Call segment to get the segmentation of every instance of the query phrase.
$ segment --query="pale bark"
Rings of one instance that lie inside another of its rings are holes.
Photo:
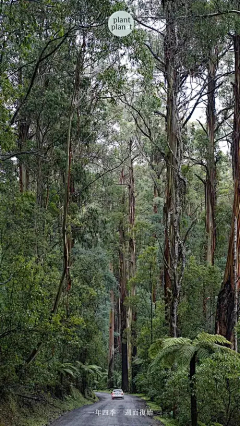
[[[130,258],[128,276],[130,280],[134,277],[136,268],[136,248],[134,231],[135,219],[135,189],[134,174],[132,154],[132,141],[130,139],[130,154],[129,177],[129,260]],[[132,389],[132,381],[133,377],[132,370],[132,357],[136,355],[137,351],[136,344],[136,335],[135,331],[136,315],[136,310],[129,306],[128,313],[128,370],[129,384]],[[130,295],[133,299],[136,293],[136,288],[134,282],[131,286]]]
[[[151,160],[151,167],[154,171],[155,172],[156,180],[154,180],[153,195],[154,195],[153,210],[154,215],[158,215],[159,214],[156,199],[161,196],[160,195],[159,183],[163,170],[164,167],[165,169],[165,161],[163,166],[160,167],[161,162],[163,161],[161,156],[158,154],[154,154]],[[163,278],[162,277],[163,273],[163,269],[161,269],[159,275],[159,280],[156,284],[152,286],[152,302],[153,300],[154,307],[156,310],[157,289],[161,287],[162,285]],[[157,241],[157,235],[155,231],[153,236]]]
[[[30,123],[26,116],[22,116],[19,120],[18,129],[18,147],[19,153],[26,150],[26,142],[28,138]],[[28,190],[29,186],[29,170],[28,170],[24,161],[21,157],[21,155],[18,159],[19,169],[19,180],[20,192],[25,192]],[[22,70],[21,69],[18,73],[18,80],[19,86],[23,84]],[[18,102],[18,105],[20,105],[22,101],[21,97]]]
[[[185,266],[184,249],[180,234],[180,221],[182,210],[182,204],[183,180],[181,176],[182,154],[182,147],[181,134],[179,126],[179,121],[177,99],[179,92],[180,75],[179,74],[179,65],[177,61],[179,48],[176,34],[177,30],[174,18],[175,9],[177,5],[170,0],[165,2],[166,25],[165,46],[165,75],[167,87],[167,135],[168,153],[166,157],[167,165],[167,180],[165,204],[164,208],[165,218],[165,234],[164,257],[164,284],[166,315],[166,319],[170,326],[170,336],[178,337],[177,321],[177,317],[183,271]]]
[[[128,371],[128,364],[127,325],[127,308],[125,304],[126,299],[127,295],[127,278],[126,255],[126,238],[124,226],[124,221],[122,217],[120,221],[119,226],[119,274],[120,296],[121,325],[121,344],[122,366],[122,387],[123,391],[128,391],[129,386]],[[125,192],[123,188],[123,192],[121,201],[122,211],[122,215],[124,215],[125,203]],[[122,184],[124,189],[125,182],[124,170],[122,170],[120,178],[120,186]]]
[[[240,130],[240,35],[236,34],[234,38],[235,66],[235,72],[234,95],[235,100],[234,105],[234,126],[232,148],[233,162],[234,196],[232,218],[230,238],[229,243],[227,260],[224,277],[220,293],[219,292],[218,299],[216,317],[216,326],[215,324],[216,333],[222,335],[232,342],[232,347],[236,346],[236,340],[234,334],[234,328],[238,319],[239,312],[238,311],[239,284],[240,270],[240,264],[239,260],[240,252],[240,148],[239,144]]]
[[[110,292],[110,299],[111,307],[110,305],[109,324],[109,345],[108,364],[108,388],[110,388],[114,387],[114,292],[112,289]]]
[[[215,221],[216,201],[216,173],[215,150],[215,136],[216,114],[215,95],[216,97],[216,84],[217,62],[217,56],[214,49],[211,50],[208,66],[208,91],[207,114],[208,149],[207,150],[207,172],[205,188],[206,218],[207,247],[206,254],[206,260],[209,265],[214,265],[214,258],[216,242],[216,225]]]
[[[237,332],[236,328],[238,321],[238,268],[237,247],[237,234],[238,228],[237,219],[235,216],[234,221],[234,244],[233,248],[234,252],[233,259],[234,263],[233,267],[234,271],[234,307],[233,314],[234,334],[234,338],[233,347],[236,352],[238,352],[238,345]]]
[[[39,155],[38,154],[37,161],[37,203],[39,207],[43,207],[43,187],[44,189],[43,181],[42,164],[43,160],[41,156]],[[38,153],[42,153],[42,138],[39,120],[37,120],[36,135],[37,149]]]

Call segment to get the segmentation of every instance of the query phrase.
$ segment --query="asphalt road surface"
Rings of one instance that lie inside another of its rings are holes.
[[[160,422],[153,420],[151,411],[147,410],[144,401],[134,396],[129,395],[125,395],[123,399],[118,399],[112,400],[110,394],[104,393],[96,393],[99,399],[99,401],[93,404],[82,407],[65,414],[60,418],[52,423],[51,426],[155,426],[160,425]]]

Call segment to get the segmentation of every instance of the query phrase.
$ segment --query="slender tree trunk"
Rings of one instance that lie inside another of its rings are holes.
[[[153,284],[152,269],[150,264],[150,284],[151,288],[150,299],[150,332],[150,339],[151,345],[153,342],[153,286],[154,288]]]
[[[19,178],[20,192],[25,192],[28,190],[29,184],[29,172],[22,158],[18,159],[19,165]],[[26,146],[26,142],[28,137],[29,128],[29,124],[25,119],[21,119],[19,123],[19,134],[18,147],[20,152],[23,151]]]
[[[129,387],[128,374],[128,364],[127,325],[127,308],[125,302],[127,294],[127,290],[126,286],[127,282],[126,258],[126,239],[124,225],[125,196],[125,192],[123,188],[123,193],[121,202],[122,206],[122,217],[120,221],[119,228],[119,268],[120,294],[121,326],[121,343],[122,365],[122,389],[127,392]],[[122,170],[120,180],[120,184],[123,185],[125,184],[124,170]]]
[[[161,161],[163,161],[161,156],[157,153],[156,152],[154,156],[154,153],[151,160],[151,166],[155,173],[156,179],[154,182],[153,192],[154,198],[153,211],[154,215],[158,215],[159,214],[158,209],[157,202],[154,200],[161,196],[160,195],[159,184],[161,176],[163,171],[163,167],[160,168]],[[153,301],[155,309],[156,309],[157,292],[157,288],[160,288],[162,285],[162,280],[163,270],[160,270],[159,277],[159,281],[157,281],[156,285],[153,286]],[[153,236],[156,241],[157,239],[157,234],[155,231]],[[157,224],[158,220],[156,220]],[[165,168],[165,163],[164,166]]]
[[[37,158],[37,204],[39,207],[43,207],[43,190],[44,186],[43,182],[42,163],[43,161],[41,156],[39,155]],[[39,119],[37,121],[36,133],[37,149],[40,154],[42,151],[42,138]]]
[[[30,125],[29,120],[27,120],[27,117],[21,117],[19,121],[18,130],[18,146],[19,152],[23,151],[26,147],[26,142],[28,138],[29,129]],[[19,182],[20,192],[22,193],[28,190],[29,180],[29,172],[24,161],[21,156],[18,160],[19,168]],[[19,85],[23,85],[22,70],[19,70],[18,75],[18,79]],[[20,105],[22,101],[21,97],[19,100]]]
[[[217,55],[215,53],[215,48],[210,53],[210,57],[208,65],[208,92],[207,115],[208,148],[207,153],[207,172],[205,188],[206,218],[207,247],[206,254],[206,260],[209,265],[214,265],[214,258],[216,242],[216,225],[215,221],[216,199],[216,173],[215,150],[215,136],[216,114],[215,100],[216,92]]]
[[[234,267],[233,265],[234,271],[234,302],[233,319],[234,327],[238,326],[237,325],[238,321],[238,269],[237,248],[237,236],[238,228],[237,219],[235,216],[234,221],[234,248],[233,246],[234,253],[234,257],[233,262],[234,260]],[[237,332],[236,328],[234,328],[234,339],[233,346],[236,352],[238,352],[238,343]]]
[[[113,388],[114,386],[114,293],[112,289],[110,292],[110,297],[111,305],[110,309],[109,326],[109,348],[108,367],[108,388]]]
[[[121,296],[119,296],[117,302],[117,314],[115,317],[115,329],[117,330],[117,334],[119,334],[115,337],[115,341],[114,343],[115,347],[115,351],[121,354]],[[120,280],[119,278],[119,282],[120,284]]]
[[[156,183],[154,183],[154,199],[158,197],[159,197],[159,193],[158,188]],[[158,214],[158,210],[157,205],[154,201],[154,205],[153,208],[154,214]]]
[[[232,148],[233,162],[234,195],[231,230],[229,243],[227,260],[224,277],[221,290],[218,296],[217,310],[216,315],[216,333],[222,335],[232,342],[232,347],[236,346],[236,340],[234,336],[234,328],[236,325],[238,318],[238,308],[240,265],[239,259],[240,251],[240,148],[239,144],[240,130],[240,35],[236,34],[234,38],[235,66],[235,72],[234,95],[235,100],[234,111],[234,119],[233,142]]]
[[[135,221],[135,189],[134,172],[132,154],[132,140],[130,140],[130,144],[129,148],[130,154],[129,177],[129,260],[130,258],[129,267],[129,279],[132,279],[134,277],[136,268],[136,253],[134,229]],[[133,378],[133,374],[132,357],[136,356],[137,352],[136,341],[136,308],[132,308],[130,305],[128,312],[128,326],[129,330],[128,335],[128,358],[129,384],[132,391]],[[130,295],[133,299],[136,294],[136,288],[134,282],[131,286]]]
[[[198,415],[197,410],[197,406],[196,387],[195,383],[196,363],[196,353],[195,353],[192,358],[190,362],[190,376],[189,374],[190,379],[191,399],[191,420],[192,426],[197,426],[197,419]]]
[[[164,256],[164,287],[165,297],[166,319],[170,326],[170,336],[178,337],[177,322],[177,317],[180,294],[181,282],[184,266],[184,251],[180,236],[180,220],[182,207],[181,204],[181,188],[182,184],[181,179],[182,147],[177,104],[177,98],[179,91],[179,77],[177,59],[178,52],[177,31],[174,16],[176,5],[172,0],[168,0],[164,2],[165,4],[166,24],[165,47],[165,75],[167,86],[167,135],[168,153],[166,158],[167,164],[167,182],[164,211],[165,215],[165,233]]]

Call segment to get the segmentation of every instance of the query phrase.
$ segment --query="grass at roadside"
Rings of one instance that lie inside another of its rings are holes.
[[[149,397],[144,394],[131,394],[138,397],[144,400],[145,400],[146,403],[149,408],[150,409],[154,411],[158,411],[159,413],[160,409],[160,408],[158,404],[157,403],[150,400]]]
[[[160,407],[159,406],[156,402],[150,400],[149,397],[144,394],[132,394],[144,400],[145,400],[147,407],[154,412],[157,412],[161,411]],[[162,417],[158,415],[154,415],[153,418],[160,421],[164,426],[178,426],[178,424],[175,420]]]
[[[165,426],[178,426],[178,424],[175,420],[171,419],[167,419],[159,416],[154,416],[154,419],[158,420]]]
[[[0,426],[43,426],[50,425],[52,421],[58,418],[65,412],[70,411],[76,408],[80,408],[81,406],[93,403],[94,399],[85,399],[80,392],[73,387],[71,394],[63,399],[54,398],[47,394],[42,394],[41,397],[37,398],[30,396],[21,396],[9,395],[6,399],[1,401],[0,406]]]

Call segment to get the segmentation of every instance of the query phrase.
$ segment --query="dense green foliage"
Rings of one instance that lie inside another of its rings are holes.
[[[183,124],[180,136],[183,152],[179,169],[182,185],[179,230],[184,271],[177,311],[178,337],[169,337],[164,281],[166,268],[165,243],[169,231],[166,219],[169,152],[166,124],[167,111],[166,52],[160,23],[164,24],[165,2],[120,2],[89,0],[56,2],[52,0],[30,1],[3,1],[0,6],[1,31],[0,38],[0,384],[0,397],[5,398],[24,389],[29,393],[44,391],[61,398],[76,389],[86,396],[90,396],[94,388],[106,388],[109,374],[109,315],[111,308],[111,292],[115,299],[113,384],[121,387],[121,339],[135,350],[129,375],[129,389],[144,393],[154,400],[164,416],[175,419],[179,426],[191,425],[191,384],[188,376],[191,357],[196,353],[196,372],[194,379],[199,413],[199,425],[237,426],[240,422],[239,405],[240,362],[238,356],[229,349],[219,347],[227,341],[214,337],[217,300],[226,266],[232,212],[233,190],[231,153],[225,146],[231,143],[233,120],[233,86],[234,62],[231,37],[240,29],[240,14],[228,12],[240,8],[238,1],[175,1],[179,9],[174,11],[177,31],[181,34],[177,70],[182,79],[177,98],[179,107],[177,120]],[[216,169],[216,241],[214,264],[207,262],[206,192],[209,158],[209,134],[205,108],[207,101],[207,66],[213,47],[217,56],[216,116],[214,158]],[[128,37],[116,38],[107,29],[108,16],[117,10],[129,10],[136,18],[136,28]],[[122,271],[126,278],[126,296],[123,304],[133,321],[125,330],[121,329]],[[131,183],[136,204],[131,208]],[[122,258],[126,267],[121,270]],[[180,273],[180,262],[175,269]],[[130,181],[131,171],[135,182]]]

